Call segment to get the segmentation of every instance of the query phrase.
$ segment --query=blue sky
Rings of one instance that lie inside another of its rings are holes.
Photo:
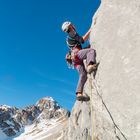
[[[89,28],[91,24],[93,15],[99,5],[99,0],[70,0],[72,1],[64,0],[54,0],[50,1],[46,0],[5,0],[0,2],[0,105],[5,104],[12,106],[20,107],[24,107],[28,105],[35,104],[37,100],[43,97],[50,96],[57,100],[61,106],[70,110],[75,102],[75,90],[78,78],[77,70],[68,69],[64,58],[66,53],[68,49],[66,45],[65,40],[66,34],[62,32],[61,28],[62,22],[69,20],[76,26],[77,30],[80,35],[84,35]]]

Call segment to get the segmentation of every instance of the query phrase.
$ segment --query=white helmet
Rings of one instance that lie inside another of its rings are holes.
[[[71,22],[67,21],[63,23],[62,26],[62,30],[65,32],[67,32],[69,28],[69,27],[71,24]]]

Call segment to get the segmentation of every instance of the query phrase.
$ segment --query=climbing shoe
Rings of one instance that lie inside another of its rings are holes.
[[[81,101],[86,97],[82,96],[78,96],[76,97],[78,101]]]
[[[84,96],[82,93],[78,93],[76,99],[79,101],[89,101],[90,99],[88,96]]]
[[[87,71],[89,74],[93,72],[93,71],[97,69],[97,64],[92,64],[94,65],[88,65],[87,67]]]
[[[83,98],[84,97],[82,93],[80,92],[78,92],[76,97],[78,101],[81,101]]]

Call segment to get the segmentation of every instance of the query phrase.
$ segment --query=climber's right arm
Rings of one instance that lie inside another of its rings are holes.
[[[84,42],[88,39],[91,31],[91,27],[88,31],[83,37]]]

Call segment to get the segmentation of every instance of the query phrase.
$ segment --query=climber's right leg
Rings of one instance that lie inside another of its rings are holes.
[[[85,69],[84,64],[80,65],[79,64],[76,68],[79,74],[79,79],[76,91],[77,99],[78,100],[82,100],[83,96],[84,98],[83,94],[83,90],[85,83],[87,80],[87,73]]]
[[[95,50],[91,48],[86,48],[88,49],[83,49],[78,52],[78,58],[82,60],[85,59],[87,60],[87,72],[90,73],[94,70],[96,70],[96,60],[95,59],[96,55]]]

